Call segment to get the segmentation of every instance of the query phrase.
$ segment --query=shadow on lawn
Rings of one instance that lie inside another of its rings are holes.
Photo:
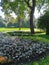
[[[39,37],[44,38],[48,40],[49,40],[49,35],[41,34],[43,35],[38,35]]]
[[[30,33],[32,32],[28,32],[24,31],[26,32],[20,31],[14,31],[12,32],[7,32],[9,35],[14,36],[22,36],[20,35],[27,36],[31,36],[34,35]],[[35,34],[39,34],[39,35],[45,32],[35,32]]]

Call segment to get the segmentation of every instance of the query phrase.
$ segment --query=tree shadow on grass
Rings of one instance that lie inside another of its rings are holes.
[[[44,38],[48,40],[49,40],[49,35],[48,35],[42,34],[44,35],[38,35],[39,37]]]

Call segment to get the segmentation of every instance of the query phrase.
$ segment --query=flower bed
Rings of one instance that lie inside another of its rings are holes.
[[[36,42],[30,39],[25,39],[19,38],[15,36],[8,36],[6,35],[5,37],[5,35],[1,33],[0,36],[0,56],[2,57],[6,57],[8,60],[8,62],[12,61],[15,62],[19,62],[17,63],[21,62],[19,63],[28,62],[29,61],[38,59],[43,56],[43,58],[47,50],[49,50],[49,44],[48,43],[46,44],[42,42]]]

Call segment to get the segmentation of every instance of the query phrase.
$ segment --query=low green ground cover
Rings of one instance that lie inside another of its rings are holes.
[[[43,30],[40,30],[40,29],[35,29],[35,32],[38,32],[38,33],[35,34],[33,35],[29,35],[30,33],[28,34],[28,32],[27,33],[28,35],[22,35],[24,32],[19,35],[20,38],[32,39],[33,41],[41,41],[41,42],[49,43],[49,35],[45,35],[45,32],[44,33],[39,33],[39,32],[43,32]],[[22,65],[49,65],[49,55],[46,55],[46,57],[45,58],[41,58],[40,60],[37,61],[31,61],[32,62],[26,63],[26,64],[22,64]],[[13,31],[19,31],[19,29],[18,28],[0,28],[0,32],[9,32],[12,31],[13,32]],[[26,32],[26,31],[31,31],[28,28],[22,28],[21,31],[25,31]],[[17,33],[19,34],[18,32],[15,32],[16,33],[15,36],[17,36]],[[26,34],[26,33],[25,33]]]
[[[25,39],[29,38],[35,41],[47,42],[48,44],[49,40],[49,35],[41,34],[33,34],[35,35],[27,36],[19,36],[22,38],[27,38]]]
[[[49,43],[49,35],[41,34],[42,33],[37,33],[33,35],[24,35],[18,36],[23,39],[23,38],[28,39],[32,39],[33,41],[37,41],[47,43]],[[24,65],[49,65],[49,55],[45,55],[47,56],[45,58],[41,58],[41,59],[37,61],[33,61],[29,63],[25,64],[21,64]]]
[[[48,55],[44,58],[42,58],[38,61],[33,61],[29,63],[25,64],[22,65],[49,65],[49,55]]]
[[[41,34],[38,35],[36,34],[32,36],[20,36],[23,38],[30,38],[34,40],[35,41],[41,41],[47,43],[49,43],[49,35]],[[22,65],[49,65],[49,55],[48,55],[44,58],[42,58],[38,61],[33,61],[29,63],[25,64]]]

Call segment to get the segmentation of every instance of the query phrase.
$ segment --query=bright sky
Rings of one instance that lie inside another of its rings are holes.
[[[37,9],[38,8],[35,8],[35,12],[34,15],[36,19],[40,16],[40,14]]]
[[[1,11],[2,7],[0,7],[0,17],[1,15],[4,19],[4,12]]]
[[[34,15],[36,19],[40,16],[40,14],[37,9],[38,8],[35,8],[35,12]],[[2,7],[0,5],[0,17],[1,15],[4,19],[5,15],[4,17],[4,12],[1,11]],[[14,12],[10,15],[12,15],[12,17],[16,18],[17,17]],[[45,9],[41,9],[41,13],[43,14],[43,10]],[[45,3],[44,7],[46,5]],[[0,1],[1,3],[1,0]],[[12,1],[13,1],[14,0],[12,0]]]
[[[40,12],[39,14],[37,8],[35,8],[35,13],[34,14],[35,18],[38,18],[40,16]],[[1,11],[2,7],[0,7],[0,17],[1,15],[4,19],[5,15],[4,17],[4,12]],[[16,18],[17,17],[14,12],[10,15],[12,15],[12,17]]]
[[[37,8],[35,8],[35,13],[34,14],[35,18],[38,18],[40,16],[40,12],[39,14]],[[5,15],[4,17],[4,12],[1,11],[2,7],[0,5],[0,17],[1,15],[4,19]],[[14,12],[11,14],[15,19],[17,17]],[[1,0],[0,1],[1,3]]]
[[[17,17],[15,13],[14,12],[9,15],[13,15],[11,16],[15,18]]]
[[[1,11],[2,7],[0,5],[0,17],[1,15],[4,19],[5,15],[4,17],[4,12]],[[11,14],[9,14],[13,16],[12,17],[16,18],[17,17],[14,12]]]

